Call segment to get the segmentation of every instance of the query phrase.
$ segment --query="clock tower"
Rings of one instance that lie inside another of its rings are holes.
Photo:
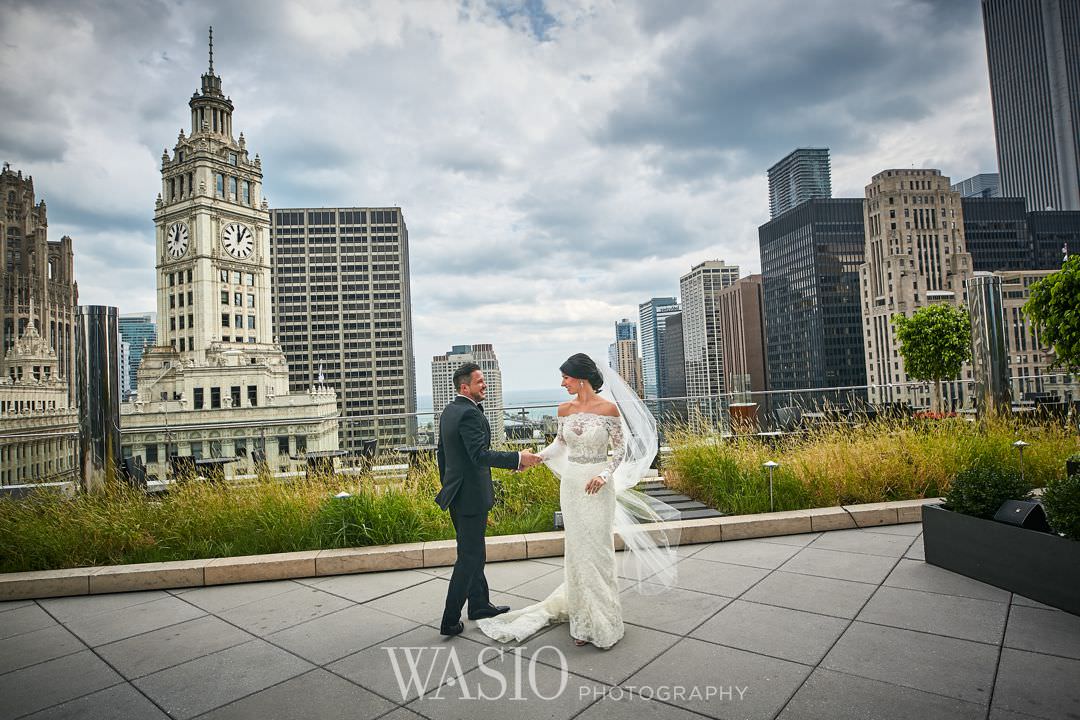
[[[269,213],[261,192],[262,174],[260,157],[250,157],[243,134],[233,136],[233,103],[221,91],[221,78],[214,73],[211,30],[209,70],[201,77],[201,87],[190,99],[191,120],[190,135],[181,130],[171,155],[165,150],[161,162],[162,186],[156,205],[156,257],[159,342],[176,350],[184,361],[205,362],[209,350],[231,348],[266,352],[273,343],[271,320]]]
[[[152,474],[161,479],[172,475],[171,458],[226,464],[226,477],[299,469],[312,453],[337,454],[337,400],[333,390],[312,385],[306,393],[290,393],[286,357],[273,335],[270,248],[270,214],[262,192],[261,158],[249,154],[243,133],[234,137],[232,101],[223,94],[221,78],[214,72],[212,28],[208,69],[201,77],[201,88],[190,97],[191,126],[188,133],[181,129],[171,154],[166,148],[161,159],[161,188],[155,206],[155,265],[157,288],[157,344],[144,352],[137,375],[137,400],[121,407],[126,454],[141,457]]]

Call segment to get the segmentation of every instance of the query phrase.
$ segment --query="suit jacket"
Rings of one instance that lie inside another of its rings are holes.
[[[490,450],[491,435],[489,423],[481,410],[468,398],[459,396],[445,408],[440,418],[437,457],[442,488],[436,497],[437,504],[445,510],[453,506],[462,514],[479,514],[492,509],[494,498],[490,467],[497,467],[514,470],[519,466],[519,455],[515,452],[498,452]]]

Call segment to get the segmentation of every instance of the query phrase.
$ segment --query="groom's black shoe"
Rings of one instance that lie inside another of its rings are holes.
[[[489,604],[488,606],[473,610],[470,608],[468,615],[470,620],[475,620],[493,617],[510,611],[510,606],[497,606]]]
[[[464,624],[460,621],[452,625],[441,625],[440,630],[440,634],[447,636],[453,636],[462,633],[464,629]]]

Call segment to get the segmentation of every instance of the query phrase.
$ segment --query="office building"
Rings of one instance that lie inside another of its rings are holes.
[[[721,260],[704,261],[693,267],[690,272],[680,278],[686,395],[695,398],[711,398],[727,391],[723,376],[721,331],[717,306],[717,295],[721,290],[737,281],[739,277],[739,268],[735,265],[729,265]]]
[[[352,207],[348,208],[275,208],[272,212],[271,240],[274,280],[275,330],[290,365],[290,387],[298,391],[314,382],[337,390],[342,416],[340,432],[342,448],[353,454],[416,444],[416,393],[410,285],[408,230],[400,207]]]
[[[616,370],[620,376],[638,396],[642,397],[644,392],[642,379],[641,360],[639,356],[636,340],[625,339],[617,341],[614,345],[616,356]]]
[[[438,415],[458,395],[453,383],[453,374],[466,363],[473,362],[480,366],[486,382],[486,397],[482,404],[491,429],[493,443],[500,443],[505,439],[504,400],[501,372],[497,356],[491,344],[476,344],[472,345],[455,345],[445,354],[433,356],[431,367],[433,407],[436,417],[436,434],[438,430]]]
[[[663,372],[663,356],[662,351],[664,327],[664,319],[669,315],[679,312],[679,305],[674,297],[653,298],[639,305],[640,343],[644,397],[650,399],[659,397],[660,379]]]
[[[118,319],[119,334],[124,342],[130,345],[127,378],[127,393],[121,396],[126,399],[130,394],[137,391],[136,382],[137,372],[145,349],[152,347],[156,344],[156,313],[121,314]]]
[[[47,235],[48,224],[45,200],[36,201],[33,178],[11,169],[5,162],[0,174],[0,298],[0,327],[3,333],[0,357],[9,352],[23,335],[32,319],[36,322],[38,332],[56,355],[56,373],[67,382],[69,401],[74,402],[75,335],[78,291],[74,273],[73,239],[64,235],[59,241],[49,241]]]
[[[961,202],[964,216],[964,232],[967,249],[972,258],[973,270],[989,272],[1005,271],[1052,270],[1060,268],[1067,248],[1080,249],[1080,211],[1026,211],[1024,198],[963,198]]]
[[[313,456],[338,452],[338,407],[334,390],[314,383],[303,392],[290,393],[287,359],[272,333],[270,213],[261,193],[263,175],[259,156],[250,154],[243,134],[233,136],[233,104],[222,91],[221,78],[214,73],[212,43],[209,71],[202,75],[201,89],[190,98],[191,134],[181,131],[171,154],[166,150],[161,159],[161,190],[156,202],[157,343],[144,351],[137,375],[137,400],[121,404],[124,456],[141,459],[151,476],[163,480],[185,466],[220,467],[225,476],[302,471]]]
[[[717,299],[721,344],[722,371],[729,393],[763,392],[768,389],[765,344],[764,302],[761,274],[754,274],[740,279],[717,294]]]
[[[959,193],[951,190],[949,179],[935,169],[889,169],[876,174],[866,187],[865,210],[865,261],[860,267],[860,284],[864,326],[865,363],[871,403],[897,402],[919,407],[929,407],[930,391],[924,384],[910,385],[901,357],[892,316],[899,313],[909,317],[920,308],[937,302],[966,307],[966,286],[972,272],[972,259],[965,247],[963,207]],[[945,407],[962,406],[965,398],[963,383],[945,383]],[[961,379],[971,380],[970,367],[965,364]]]
[[[962,198],[992,198],[1001,197],[1000,186],[1000,176],[996,173],[981,173],[951,185],[953,191],[959,193]]]
[[[830,156],[828,148],[798,148],[768,169],[770,217],[775,218],[808,200],[816,198],[830,198],[832,193]]]
[[[811,199],[759,228],[759,247],[761,262],[769,390],[788,390],[865,385],[866,381],[858,268],[864,260],[863,200],[858,198]]]
[[[677,312],[666,316],[663,321],[664,327],[661,351],[662,359],[659,395],[663,398],[669,398],[660,407],[662,413],[670,412],[675,413],[677,417],[685,417],[685,401],[681,399],[686,396],[685,368],[685,359],[683,341],[682,312]]]
[[[982,0],[982,8],[1002,197],[1024,197],[1029,210],[1080,210],[1080,5],[1074,0]]]

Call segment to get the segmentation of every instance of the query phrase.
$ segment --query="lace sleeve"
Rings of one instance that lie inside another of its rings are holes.
[[[558,450],[560,445],[565,445],[565,441],[563,436],[564,418],[561,416],[557,418],[557,432],[554,441],[546,447],[536,453],[546,461]]]
[[[601,476],[605,481],[609,480],[616,469],[623,461],[625,454],[625,442],[621,417],[606,417],[610,441],[612,449],[612,456]]]

